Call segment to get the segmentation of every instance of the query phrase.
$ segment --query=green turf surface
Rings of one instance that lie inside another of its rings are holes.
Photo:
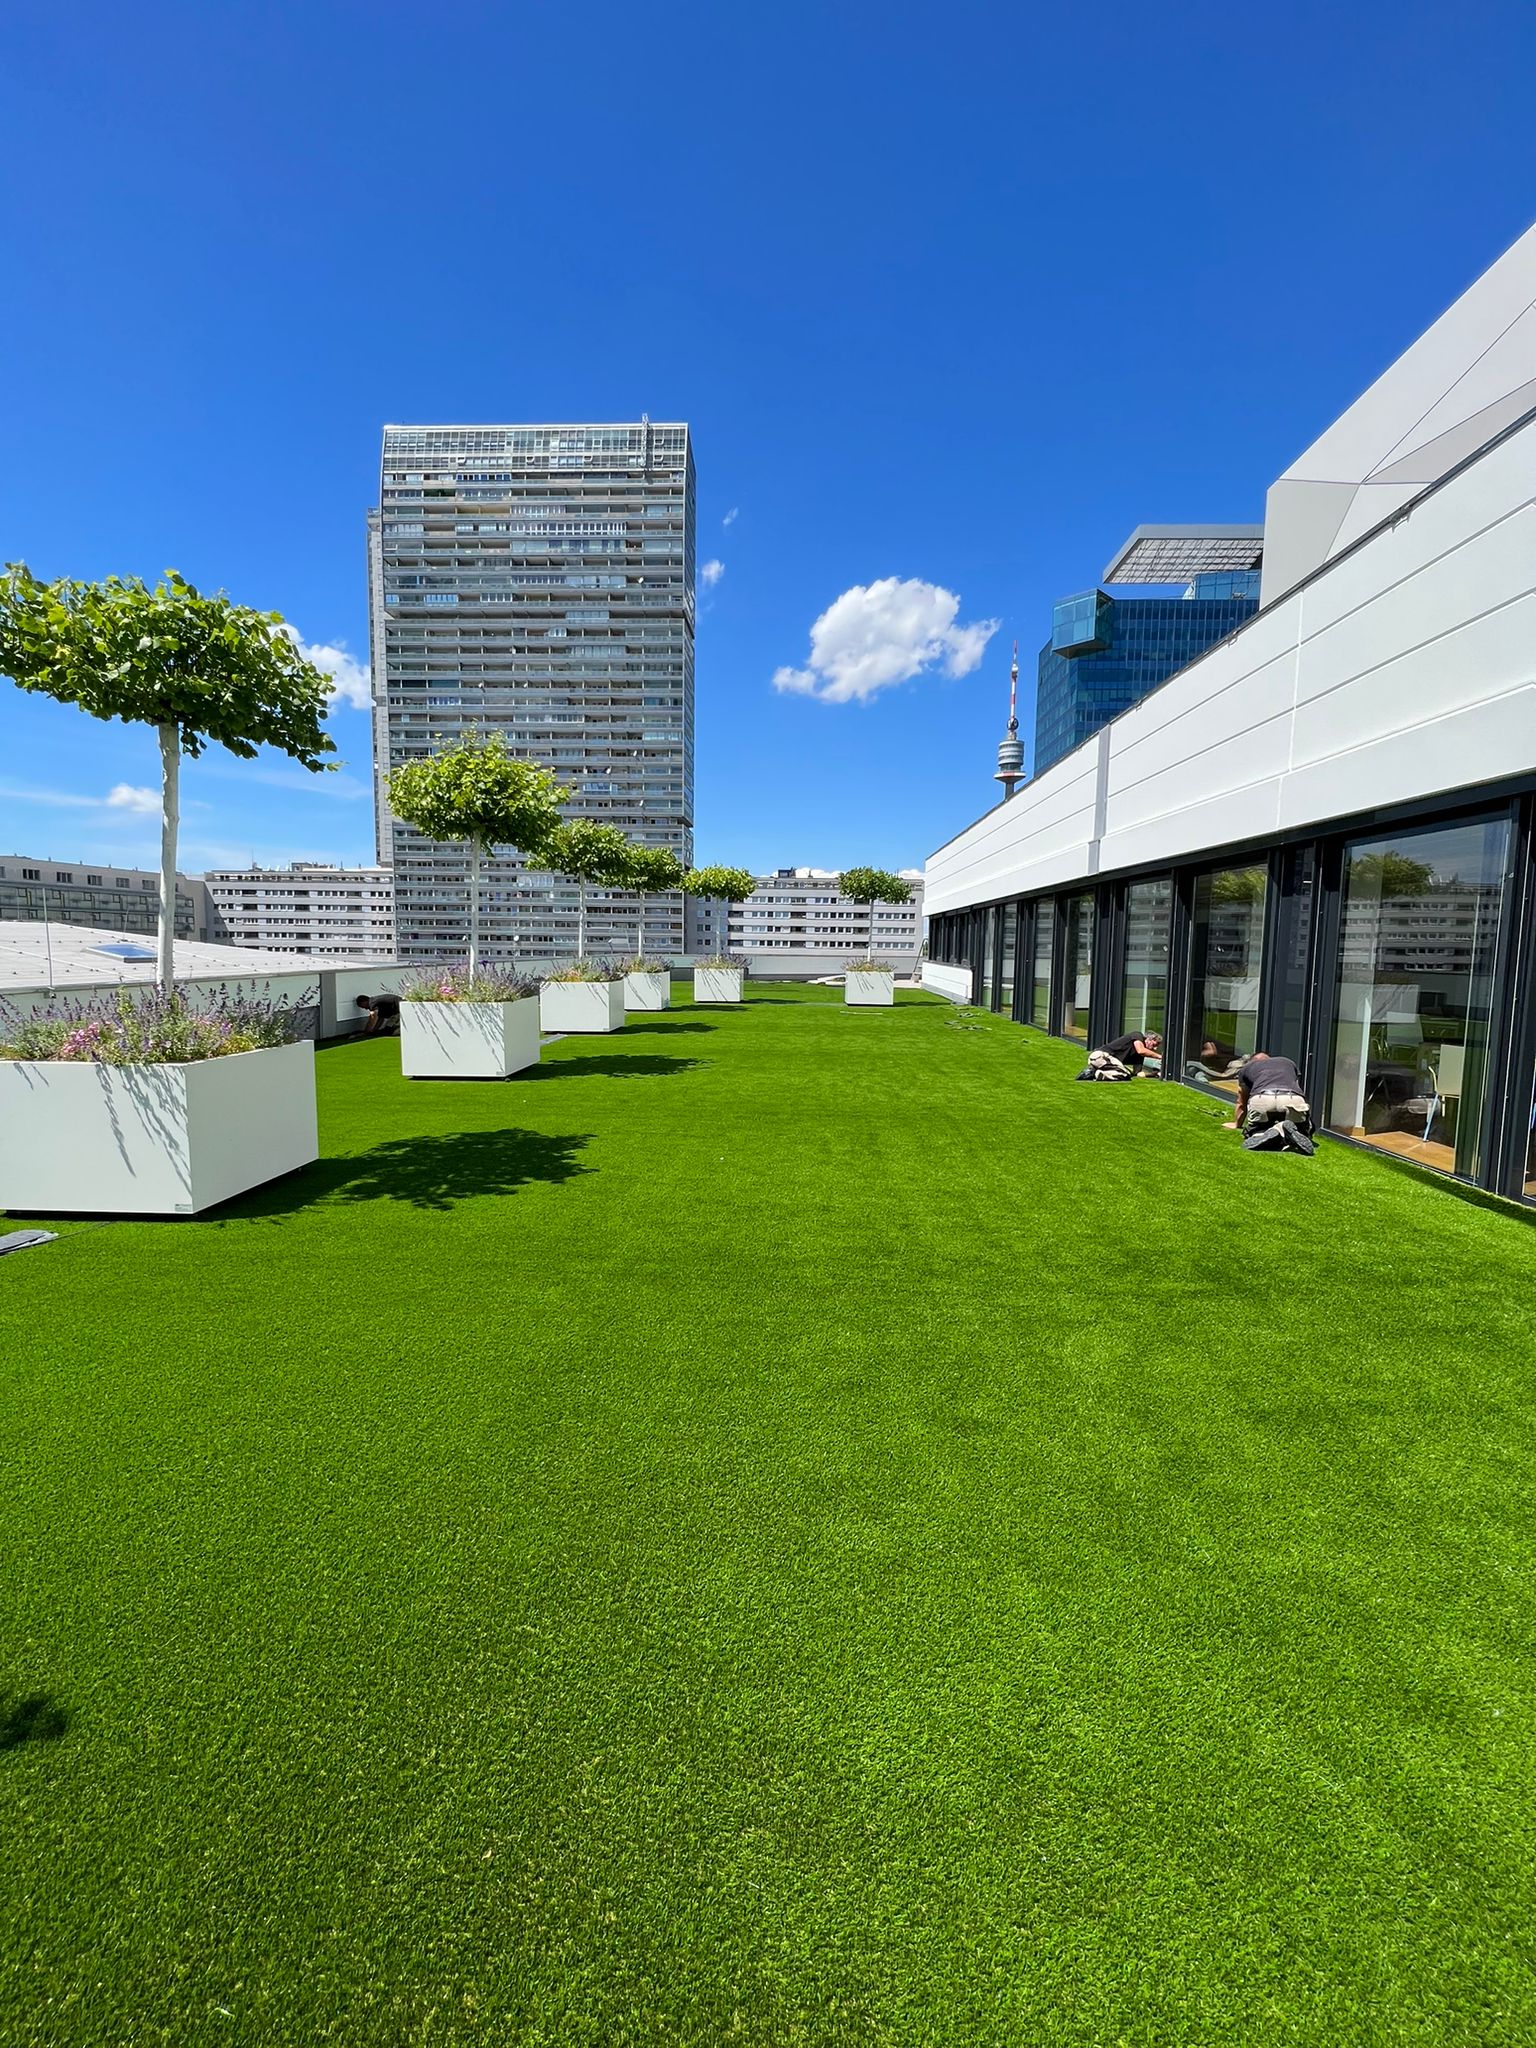
[[[1210,1102],[1176,1087],[1074,1088],[1074,1050],[921,997],[849,1012],[833,990],[760,988],[741,1010],[677,1008],[612,1040],[565,1040],[509,1084],[402,1082],[393,1041],[321,1054],[321,1165],[202,1222],[74,1227],[58,1244],[0,1261],[0,1544],[8,1594],[0,1663],[0,2036],[6,2043],[883,2044],[1529,2043],[1536,2035],[1536,1498],[1531,1229],[1336,1145],[1311,1160],[1245,1155]]]

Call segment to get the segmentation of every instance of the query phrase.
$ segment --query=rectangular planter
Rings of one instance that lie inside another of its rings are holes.
[[[670,972],[628,972],[624,978],[625,1006],[627,1011],[660,1011],[670,1006]]]
[[[503,1079],[538,1061],[540,1044],[539,999],[532,995],[509,1002],[450,1002],[405,1001],[400,1004],[401,1070],[407,1078]]]
[[[736,968],[726,969],[696,967],[693,976],[694,1002],[702,1004],[739,1004],[742,1000],[742,971]]]
[[[553,1033],[608,1033],[624,1027],[626,1006],[625,985],[621,979],[607,982],[545,982],[540,993],[540,1014],[544,1030]]]
[[[0,1061],[0,1209],[35,1214],[193,1215],[315,1161],[318,1151],[313,1042],[306,1041],[198,1062],[113,1066],[81,1062]]]
[[[845,1004],[851,1006],[894,1006],[894,973],[886,971],[849,971],[845,978]]]

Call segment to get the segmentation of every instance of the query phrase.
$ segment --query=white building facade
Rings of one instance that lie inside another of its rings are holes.
[[[394,957],[394,876],[388,867],[349,868],[319,863],[296,863],[278,870],[258,867],[209,871],[203,879],[219,924],[219,937],[237,945],[294,952],[329,958],[382,959]]]
[[[872,953],[906,976],[915,968],[923,938],[923,880],[920,870],[906,870],[903,875],[913,891],[910,902],[899,905],[878,904],[871,907],[851,902],[839,895],[840,872],[806,868],[782,868],[759,878],[755,893],[740,905],[702,904],[690,940],[698,951],[719,950],[724,927],[725,951],[746,956],[754,971],[784,975],[840,973],[848,961]]]
[[[1259,1047],[1296,1057],[1322,1127],[1513,1197],[1536,1198],[1532,1145],[1536,1023],[1536,230],[1530,231],[1269,492],[1261,606],[1253,619],[933,855],[927,866],[931,985],[1064,1037],[1095,1043],[1133,1026],[1165,1029],[1167,1077],[1229,1090],[1232,1064]]]

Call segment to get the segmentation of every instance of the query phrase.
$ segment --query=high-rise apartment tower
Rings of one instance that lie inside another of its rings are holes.
[[[636,423],[526,426],[386,426],[379,505],[368,521],[378,859],[395,870],[395,940],[402,958],[443,961],[465,951],[467,863],[463,848],[436,847],[390,816],[383,780],[389,769],[466,733],[501,733],[512,753],[549,765],[572,793],[566,814],[616,825],[634,840],[692,857],[694,717],[694,468],[686,424]],[[510,858],[489,864],[482,880],[482,952],[487,958],[541,960],[573,955],[577,937],[576,887]],[[589,951],[632,951],[637,931],[637,899],[590,892]],[[650,899],[644,924],[647,950],[678,954],[685,948],[681,897]]]

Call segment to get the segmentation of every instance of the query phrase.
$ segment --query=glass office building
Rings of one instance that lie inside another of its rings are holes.
[[[572,793],[565,812],[616,826],[634,841],[672,848],[686,864],[692,860],[694,725],[694,463],[686,424],[641,422],[535,426],[388,426],[384,432],[379,508],[369,521],[378,860],[395,871],[395,942],[402,957],[431,961],[462,957],[467,935],[467,850],[430,843],[389,816],[383,781],[389,769],[468,733],[501,733],[512,753],[550,766]],[[492,960],[552,960],[577,950],[576,887],[509,857],[487,864],[482,885],[482,954]],[[637,898],[589,891],[589,951],[632,952],[642,911]],[[645,950],[670,956],[685,950],[682,897],[656,896],[644,904]]]
[[[1259,573],[1254,569],[1199,574],[1182,595],[1113,595],[1099,588],[1064,599],[1054,607],[1051,642],[1039,653],[1032,771],[1037,776],[1249,618],[1258,607]]]

